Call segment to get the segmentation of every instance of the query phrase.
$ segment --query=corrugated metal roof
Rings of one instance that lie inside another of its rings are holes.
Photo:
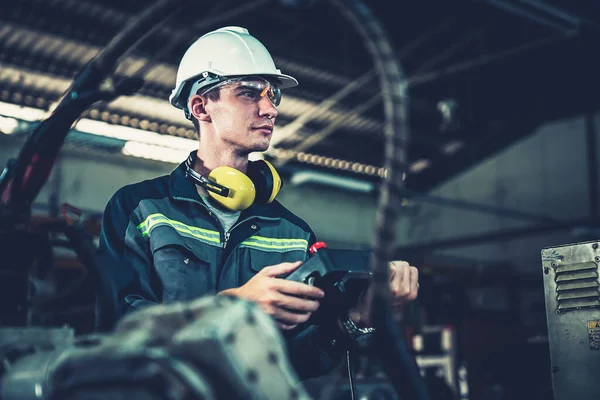
[[[531,131],[537,123],[599,106],[588,81],[597,79],[598,62],[585,57],[598,38],[593,12],[588,12],[584,2],[552,2],[553,6],[579,21],[571,37],[564,36],[555,28],[508,12],[488,2],[464,0],[445,2],[430,0],[414,3],[402,13],[392,12],[387,2],[367,1],[391,37],[409,77],[411,98],[409,160],[425,167],[409,175],[408,183],[414,188],[427,189]],[[85,114],[87,118],[103,120],[169,135],[193,138],[192,125],[166,101],[175,81],[177,62],[189,44],[206,31],[225,25],[244,25],[269,48],[281,70],[298,78],[302,86],[286,92],[280,111],[277,131],[287,133],[270,155],[295,154],[289,163],[315,166],[310,160],[342,160],[380,168],[383,157],[383,113],[377,95],[380,89],[377,79],[371,79],[347,96],[337,99],[323,112],[324,102],[373,69],[372,62],[361,40],[327,2],[309,2],[299,7],[286,6],[280,1],[250,1],[234,0],[219,2],[204,0],[196,2],[156,29],[121,61],[116,72],[117,77],[132,76],[144,70],[145,84],[136,96],[119,98],[107,105],[99,105]],[[3,5],[0,21],[0,101],[47,109],[64,93],[73,78],[145,5],[134,0],[52,0],[22,0]],[[106,146],[102,139],[81,136],[76,139],[82,143],[89,139],[91,146]],[[321,162],[318,168],[331,168],[332,163]],[[536,112],[530,112],[532,103],[537,103]],[[459,144],[447,152],[448,145]],[[303,123],[292,123],[302,117]]]

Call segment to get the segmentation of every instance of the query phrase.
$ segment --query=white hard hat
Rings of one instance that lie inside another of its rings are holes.
[[[274,79],[282,89],[297,86],[298,82],[295,78],[281,73],[276,67],[270,54],[262,43],[249,34],[248,30],[240,27],[231,26],[221,28],[206,34],[198,39],[188,48],[180,62],[176,79],[176,87],[172,92],[169,99],[172,105],[177,108],[187,110],[187,104],[192,86],[197,90],[205,86],[216,83],[226,77],[252,75],[258,75]]]

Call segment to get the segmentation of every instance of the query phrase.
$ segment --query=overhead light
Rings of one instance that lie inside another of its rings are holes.
[[[178,164],[187,158],[191,150],[187,150],[177,149],[132,141],[126,142],[122,150],[122,154],[135,157],[160,161],[169,163]]]
[[[118,139],[126,142],[121,152],[126,155],[172,163],[179,163],[188,156],[190,151],[198,146],[197,140],[195,140],[138,129],[85,118],[76,122],[72,129],[89,134]],[[39,109],[0,102],[0,131],[7,134],[13,133],[18,128],[19,120],[36,121],[43,119],[46,115],[46,111]]]
[[[0,102],[0,115],[1,115],[18,119],[31,122],[41,120],[47,112],[45,110],[13,104],[8,103]]]
[[[133,141],[178,149],[190,150],[197,146],[198,141],[170,135],[165,135],[154,132],[117,125],[85,118],[83,118],[76,123],[73,128],[81,132],[128,141]],[[45,117],[46,111],[39,109],[28,107],[24,107],[8,103],[0,102],[0,115],[27,121],[38,121]]]
[[[445,99],[437,102],[437,109],[440,113],[442,118],[441,117],[440,131],[445,132],[458,129],[459,125],[457,107],[458,109],[458,102],[454,99]]]
[[[430,161],[427,159],[422,159],[415,162],[410,165],[410,172],[414,173],[418,173],[424,170],[430,166]]]
[[[326,185],[352,191],[367,193],[371,192],[375,189],[375,185],[373,183],[362,180],[356,179],[315,171],[303,171],[294,173],[290,179],[290,184],[294,185],[311,184],[309,183]]]
[[[19,121],[15,118],[7,117],[0,116],[0,133],[6,134],[9,135],[13,133],[18,129],[19,125]]]
[[[198,141],[170,135],[166,135],[134,128],[127,127],[89,119],[82,119],[75,124],[74,129],[86,133],[128,141],[132,141],[169,148],[189,151],[198,146]]]
[[[456,140],[447,143],[443,145],[442,150],[445,154],[452,155],[461,149],[464,145],[464,143],[460,141]]]

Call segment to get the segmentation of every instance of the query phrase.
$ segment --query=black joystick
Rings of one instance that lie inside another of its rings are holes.
[[[369,251],[337,249],[328,248],[324,242],[316,242],[309,249],[311,256],[296,270],[287,276],[286,279],[304,283],[318,287],[325,292],[325,296],[320,302],[320,307],[311,317],[310,322],[316,324],[323,321],[328,321],[344,314],[357,303],[360,293],[367,288],[371,280],[370,264],[373,253]]]

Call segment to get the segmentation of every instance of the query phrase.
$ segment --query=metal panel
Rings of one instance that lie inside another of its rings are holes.
[[[600,259],[599,242],[584,242],[542,249],[542,263],[551,365],[554,394],[555,400],[588,400],[600,398],[600,380],[598,376],[600,369],[600,286],[598,278],[598,263]]]

